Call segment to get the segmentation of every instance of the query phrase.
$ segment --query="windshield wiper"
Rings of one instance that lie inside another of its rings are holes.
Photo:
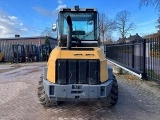
[[[82,40],[86,37],[88,36],[100,27],[101,26],[98,27],[87,34],[88,35],[82,36],[84,37],[79,40]]]

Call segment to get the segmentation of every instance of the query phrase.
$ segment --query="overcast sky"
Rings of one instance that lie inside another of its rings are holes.
[[[50,29],[53,22],[54,24],[57,18],[57,15],[59,8],[64,7],[75,7],[73,6],[78,5],[81,7],[92,7],[97,8],[99,12],[103,12],[107,14],[110,18],[114,19],[117,12],[119,12],[123,10],[128,10],[131,14],[131,21],[135,23],[136,27],[136,29],[135,30],[130,32],[131,35],[138,33],[142,36],[148,34],[150,34],[156,32],[156,21],[158,17],[158,14],[152,6],[139,8],[139,0],[0,0],[0,38],[9,37],[14,37],[15,34],[20,34],[20,36],[24,37],[39,36],[46,27]],[[118,35],[115,31],[112,38],[116,39],[119,37],[119,33]]]

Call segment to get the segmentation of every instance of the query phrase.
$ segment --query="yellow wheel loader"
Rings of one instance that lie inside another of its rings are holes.
[[[58,15],[57,25],[53,24],[52,28],[54,31],[57,30],[58,38],[59,43],[57,47],[54,48],[50,54],[47,65],[43,70],[43,76],[40,78],[38,88],[38,99],[42,105],[47,106],[58,105],[61,101],[66,102],[64,101],[93,102],[99,102],[108,106],[112,106],[116,105],[118,98],[118,86],[117,81],[115,77],[112,73],[112,68],[107,65],[107,61],[104,54],[102,50],[98,47],[100,42],[99,23],[99,18],[97,10],[92,8],[80,8],[78,5],[73,8],[61,8]]]

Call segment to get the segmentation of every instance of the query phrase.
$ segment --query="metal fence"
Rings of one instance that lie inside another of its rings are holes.
[[[144,40],[138,40],[133,42],[120,44],[112,44],[106,45],[106,51],[105,49],[107,59],[108,59],[130,70],[136,73],[141,74],[143,79],[149,78],[157,81],[160,82],[160,37],[155,37],[157,38],[152,38]]]

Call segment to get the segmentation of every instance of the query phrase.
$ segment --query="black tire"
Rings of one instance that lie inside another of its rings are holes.
[[[57,106],[58,104],[58,102],[51,102],[46,93],[45,92],[43,84],[43,77],[40,77],[40,79],[38,85],[38,91],[37,96],[38,94],[38,99],[40,103],[41,104],[46,107],[48,107]]]
[[[0,62],[4,63],[4,56]]]
[[[118,98],[118,86],[117,81],[114,75],[113,76],[113,82],[112,86],[111,91],[106,101],[100,102],[101,107],[110,107],[108,108],[115,106],[117,104]]]
[[[118,100],[118,92],[119,94],[118,88],[118,84],[115,76],[113,74],[113,82],[110,94],[108,98],[108,99],[107,103],[108,101],[108,107],[112,107],[116,105]]]

